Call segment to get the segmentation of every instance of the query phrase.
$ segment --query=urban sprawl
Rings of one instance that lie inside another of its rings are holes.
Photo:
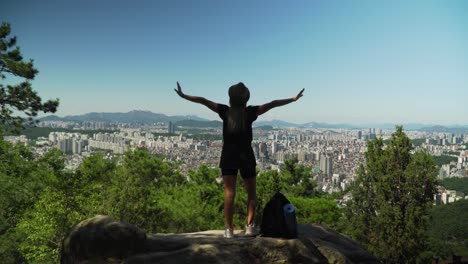
[[[198,134],[218,136],[216,140],[202,140],[192,138],[194,127],[177,127],[172,123],[159,123],[151,125],[137,124],[121,124],[102,122],[91,122],[43,121],[38,124],[39,127],[68,128],[71,132],[52,132],[46,137],[41,137],[35,140],[32,149],[37,156],[41,156],[52,148],[58,148],[67,155],[67,169],[75,170],[85,157],[96,151],[103,151],[107,158],[113,158],[135,148],[146,148],[153,154],[162,156],[166,160],[180,162],[180,170],[187,175],[188,169],[196,169],[202,164],[217,168],[222,146],[222,128],[195,128]],[[287,128],[263,129],[253,128],[254,139],[252,143],[259,170],[279,170],[284,161],[290,159],[297,159],[299,163],[312,167],[311,175],[318,183],[318,187],[323,191],[331,193],[346,190],[355,179],[358,166],[365,161],[366,142],[377,137],[389,139],[393,131],[371,128],[363,130],[353,129]],[[423,149],[434,156],[452,156],[454,161],[441,165],[438,176],[440,180],[449,177],[468,177],[468,135],[447,133],[431,133],[415,131],[405,131],[411,139],[418,139],[423,141],[415,147],[414,152]],[[463,199],[468,199],[468,195],[439,186],[435,200],[435,204],[444,204]],[[31,142],[24,136],[10,136],[5,139],[14,142]],[[92,135],[82,134],[79,130],[108,130],[114,132],[104,133],[100,132]]]

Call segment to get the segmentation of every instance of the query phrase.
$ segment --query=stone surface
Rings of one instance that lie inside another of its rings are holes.
[[[372,255],[367,252],[356,242],[332,230],[317,224],[299,225],[299,239],[282,239],[262,237],[247,237],[243,235],[243,231],[235,231],[235,239],[223,239],[223,230],[216,230],[192,233],[170,234],[148,234],[146,238],[139,233],[133,231],[129,233],[129,224],[123,225],[124,231],[114,231],[130,238],[133,242],[123,242],[118,245],[119,249],[112,250],[107,247],[100,257],[97,251],[88,247],[106,243],[103,238],[99,238],[99,243],[84,240],[83,238],[94,238],[90,235],[82,236],[78,240],[74,234],[89,232],[92,228],[85,232],[86,227],[97,221],[92,219],[83,222],[76,226],[64,242],[64,252],[76,258],[65,258],[64,260],[76,260],[79,255],[85,252],[87,257],[81,257],[79,262],[61,262],[65,263],[159,263],[163,264],[182,263],[297,263],[379,263]],[[104,226],[114,222],[101,216],[100,220]],[[105,235],[113,241],[107,245],[116,245],[115,240],[116,236]],[[80,241],[81,245],[77,245],[76,241]],[[139,244],[142,248],[134,248]],[[129,236],[130,233],[138,235]],[[96,230],[92,231],[96,234]]]
[[[145,232],[131,224],[115,221],[112,217],[99,215],[83,221],[74,226],[62,243],[61,258],[61,263],[100,263],[107,262],[111,263],[115,262],[117,263],[121,262],[120,260],[132,255],[144,252],[147,241]]]

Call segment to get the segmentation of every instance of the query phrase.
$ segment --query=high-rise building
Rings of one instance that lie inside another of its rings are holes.
[[[255,157],[259,157],[259,144],[257,143],[253,143],[252,146],[254,153]]]
[[[279,162],[284,162],[285,156],[283,151],[279,151],[277,152],[276,152],[274,156],[275,156],[276,160]]]
[[[303,162],[308,160],[308,155],[306,151],[302,150],[298,151],[297,155],[298,161],[299,161]]]
[[[327,155],[321,155],[320,158],[320,170],[326,175],[330,176],[333,174],[332,165],[332,157],[331,157]]]
[[[171,134],[175,134],[175,124],[174,124],[171,122],[169,122],[168,125],[168,133]]]
[[[276,142],[272,142],[271,147],[272,150],[271,153],[274,154],[278,151],[279,151],[279,144]]]
[[[260,144],[259,142],[259,153],[264,153],[268,152],[267,149],[267,144],[265,142],[261,142]]]
[[[262,162],[268,161],[269,159],[269,153],[267,148],[267,144],[265,142],[261,142],[259,145],[259,154],[258,159]]]
[[[64,152],[64,153],[69,154],[73,153],[73,139],[71,138],[63,138],[58,141],[58,148]]]

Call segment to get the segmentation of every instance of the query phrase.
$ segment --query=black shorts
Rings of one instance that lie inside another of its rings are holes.
[[[237,175],[238,171],[240,170],[241,177],[245,179],[249,178],[253,178],[256,177],[256,167],[241,167],[237,168],[221,168],[221,172],[223,176],[230,176]]]
[[[224,144],[223,147],[220,160],[220,164],[221,172],[223,176],[233,175],[237,175],[239,170],[242,178],[251,178],[256,176],[256,162],[253,150],[249,144],[247,147],[239,147],[239,145],[228,144]]]

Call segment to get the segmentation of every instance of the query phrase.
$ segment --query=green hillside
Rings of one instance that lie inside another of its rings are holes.
[[[447,178],[441,181],[440,185],[441,185],[450,190],[454,190],[462,192],[466,195],[468,195],[468,177],[458,178],[459,177],[454,177],[452,178]]]
[[[452,203],[433,207],[430,216],[431,218],[428,231],[427,232],[429,240],[430,249],[435,255],[442,256],[446,258],[450,257],[454,252],[462,256],[468,256],[468,200],[462,200]]]

